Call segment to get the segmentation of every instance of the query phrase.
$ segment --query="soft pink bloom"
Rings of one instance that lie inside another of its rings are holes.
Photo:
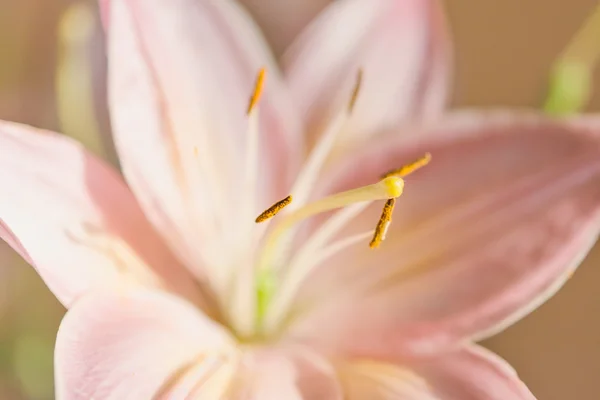
[[[52,291],[69,309],[58,333],[55,356],[57,398],[62,399],[384,399],[534,399],[506,362],[473,344],[521,318],[553,294],[570,275],[596,238],[600,225],[600,119],[592,117],[556,122],[531,113],[465,112],[447,116],[434,124],[406,125],[407,118],[426,118],[441,111],[447,86],[448,48],[438,4],[423,0],[348,0],[335,2],[310,25],[288,52],[283,78],[256,28],[236,4],[226,0],[114,0],[102,2],[109,39],[109,93],[114,135],[127,184],[115,170],[63,136],[8,122],[0,123],[1,170],[0,235],[36,268]],[[434,155],[431,164],[408,177],[385,242],[375,251],[366,245],[381,212],[382,201],[393,191],[379,180],[381,174],[428,153]],[[338,199],[314,200],[346,189],[374,185],[345,198],[346,208],[311,219],[309,224],[292,224],[296,217],[330,207]],[[259,212],[291,192],[294,202],[265,227],[252,221]],[[249,116],[245,112],[257,72],[265,65],[268,73],[265,93]],[[359,66],[364,70],[363,86],[351,115],[347,106]]]

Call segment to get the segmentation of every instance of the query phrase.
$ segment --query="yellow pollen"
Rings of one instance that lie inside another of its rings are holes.
[[[372,249],[378,248],[385,238],[390,224],[392,215],[394,209],[396,198],[392,198],[388,199],[384,206],[382,213],[377,225],[372,239],[369,245]]]
[[[383,175],[383,179],[393,176],[404,177],[425,166],[431,161],[431,153],[426,153],[426,154],[413,162],[396,169],[390,171]]]
[[[266,68],[262,67],[259,72],[256,79],[254,89],[249,101],[248,109],[247,110],[247,114],[250,114],[254,109],[258,103],[261,97],[263,92],[266,73]]]
[[[356,104],[360,90],[362,85],[363,73],[362,69],[359,69],[357,75],[355,84],[348,107],[348,111],[351,113],[353,110]]]
[[[277,202],[271,206],[266,210],[259,215],[255,220],[256,223],[260,223],[265,221],[273,217],[292,202],[292,196],[290,195],[285,198]]]

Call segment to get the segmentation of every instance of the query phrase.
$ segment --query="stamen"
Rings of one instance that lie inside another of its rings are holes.
[[[263,93],[266,70],[265,68],[261,68],[257,76],[255,83],[254,90],[250,98],[248,107],[247,112],[248,116],[253,111],[255,107],[258,103]]]
[[[334,238],[337,233],[354,218],[367,208],[369,204],[367,201],[362,203],[356,204],[343,208],[321,225],[318,230],[313,233],[300,248],[296,251],[294,256],[289,263],[288,271],[295,271],[297,265],[303,264],[307,259],[311,258],[321,249],[326,246],[329,241]],[[374,233],[371,230],[370,237]]]
[[[271,232],[266,240],[263,253],[259,263],[259,268],[269,268],[279,241],[290,228],[297,223],[305,219],[318,214],[353,204],[378,200],[385,200],[398,197],[402,194],[404,186],[404,180],[396,176],[391,176],[376,183],[332,195],[308,204],[288,214]]]
[[[431,153],[426,153],[426,154],[413,162],[396,169],[390,171],[384,174],[382,178],[386,178],[392,176],[404,177],[425,166],[431,161]]]
[[[351,96],[351,98],[348,107],[349,114],[350,113],[352,113],[356,104],[356,102],[358,98],[362,84],[363,72],[360,68],[357,74],[355,85]]]
[[[357,79],[350,98],[347,109],[343,110],[337,115],[332,120],[323,133],[315,146],[310,153],[296,180],[291,191],[296,198],[296,204],[299,206],[303,205],[308,199],[310,193],[318,177],[320,171],[337,140],[338,135],[346,124],[358,98],[362,84],[362,72],[360,69],[357,74]]]
[[[291,305],[302,283],[309,274],[319,265],[325,260],[342,251],[354,245],[362,242],[372,234],[371,230],[335,241],[325,248],[319,249],[314,253],[310,259],[305,260],[294,269],[290,268],[290,272],[281,283],[281,287],[275,293],[270,295],[274,298],[270,302],[271,306],[264,315],[263,328],[263,333],[271,333],[276,329]]]
[[[237,253],[248,259],[254,257],[252,244],[254,240],[246,240],[253,237],[255,233],[255,227],[252,220],[256,214],[257,183],[259,160],[259,103],[264,89],[266,76],[266,68],[261,68],[257,75],[253,91],[247,109],[248,123],[247,142],[245,152],[245,160],[244,177],[242,191],[245,195],[239,210],[241,216],[239,220],[243,222],[237,231],[237,245],[239,249]],[[253,329],[254,317],[256,310],[254,272],[254,266],[250,263],[242,263],[235,273],[230,273],[228,278],[232,280],[232,292],[230,308],[232,325],[238,334],[243,335],[250,334]],[[234,259],[234,263],[240,261]]]
[[[254,228],[251,222],[257,212],[255,204],[259,161],[259,109],[258,105],[265,85],[266,72],[266,68],[261,68],[257,75],[254,89],[249,102],[248,111],[248,126],[246,150],[245,156],[244,183],[243,191],[246,195],[242,207],[240,207],[241,216],[240,220],[244,221],[248,223],[247,229],[251,232]],[[249,233],[244,230],[240,230],[241,237],[245,236]]]
[[[292,196],[290,195],[285,198],[277,202],[271,206],[266,210],[259,215],[255,220],[256,223],[260,223],[265,221],[273,217],[292,202]]]
[[[385,238],[390,224],[393,211],[395,204],[396,199],[391,197],[385,204],[379,221],[377,225],[372,239],[369,245],[371,249],[378,248]]]
[[[402,178],[392,176],[384,179],[374,184],[369,185],[334,194],[309,204],[293,212],[281,224],[288,227],[300,221],[301,220],[320,213],[339,208],[352,204],[363,202],[387,199],[399,197],[403,193],[404,183]]]

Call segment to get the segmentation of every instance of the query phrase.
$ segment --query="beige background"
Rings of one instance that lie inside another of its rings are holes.
[[[455,39],[456,61],[453,106],[497,106],[538,107],[544,97],[546,77],[553,60],[597,3],[590,0],[447,0],[446,4]],[[540,400],[600,400],[600,248],[597,248],[561,292],[533,314],[485,344],[510,361]],[[12,72],[0,69],[0,117],[30,122],[40,126],[54,128],[52,96],[55,34],[55,16],[71,0],[0,0],[0,62],[18,57],[19,62]],[[34,335],[42,329],[53,334],[58,326],[61,311],[57,303],[29,268],[23,267],[13,271],[10,294],[13,300],[0,325],[0,342],[5,327],[20,324],[26,335]],[[24,393],[10,376],[0,374],[0,398],[20,399],[33,398],[30,392]],[[600,112],[600,78],[589,110]],[[17,41],[23,41],[23,45],[31,47],[31,53],[16,54],[11,47]],[[50,347],[52,338],[33,337]],[[33,379],[39,388],[41,379]],[[50,362],[49,356],[41,364]],[[323,0],[297,0],[321,2]]]
[[[498,106],[537,107],[543,99],[546,74],[555,56],[560,53],[570,38],[598,2],[590,0],[454,0],[446,2],[456,46],[456,78],[453,105],[458,106]],[[509,360],[540,400],[600,400],[600,246],[596,248],[561,292],[527,318],[485,344]],[[600,111],[600,76],[596,73],[595,95],[589,107],[590,111]]]

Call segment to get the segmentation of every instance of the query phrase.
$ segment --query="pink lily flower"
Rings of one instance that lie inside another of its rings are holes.
[[[223,0],[114,0],[101,2],[109,36],[109,95],[115,141],[126,181],[116,171],[66,137],[13,123],[0,122],[1,169],[0,235],[34,267],[68,310],[58,332],[55,356],[56,391],[58,399],[222,399],[534,399],[533,395],[504,361],[474,344],[521,318],[554,293],[571,274],[596,239],[600,226],[600,120],[595,116],[555,122],[532,113],[465,112],[447,116],[438,122],[409,127],[405,120],[440,113],[445,99],[448,49],[440,14],[435,1],[353,0],[335,2],[308,27],[288,53],[284,79],[254,24],[236,3]],[[423,158],[428,152],[434,156],[430,164],[403,179],[406,172],[381,178],[387,171]],[[292,202],[271,220],[256,225],[255,216],[291,193]],[[383,229],[376,228],[383,204],[398,198],[393,223],[383,218]],[[378,250],[367,246],[375,230]],[[357,70],[362,69],[362,86],[356,84]]]

